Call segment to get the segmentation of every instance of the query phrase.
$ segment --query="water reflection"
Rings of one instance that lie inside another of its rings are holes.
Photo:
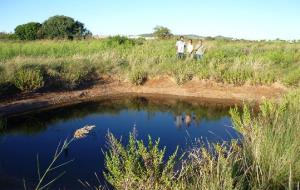
[[[201,119],[215,121],[227,115],[228,115],[228,106],[218,105],[220,106],[203,105],[203,102],[187,101],[172,99],[165,100],[163,99],[139,97],[129,97],[125,99],[109,99],[92,102],[78,104],[76,105],[40,112],[38,112],[23,116],[11,118],[7,120],[7,127],[1,129],[1,131],[12,134],[28,134],[30,135],[42,132],[46,130],[48,125],[61,122],[67,121],[74,118],[83,118],[91,114],[101,114],[103,113],[111,115],[118,115],[122,110],[137,111],[146,111],[148,115],[148,119],[154,117],[156,112],[169,112],[173,114],[175,119],[175,127],[178,128],[194,126],[199,127]]]

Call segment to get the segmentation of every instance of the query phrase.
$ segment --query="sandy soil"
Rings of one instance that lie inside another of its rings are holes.
[[[165,77],[156,78],[149,80],[142,86],[134,86],[126,82],[110,78],[103,79],[103,83],[95,85],[90,88],[82,90],[45,93],[37,93],[8,100],[3,100],[0,103],[0,116],[12,116],[27,113],[41,109],[58,107],[96,99],[99,98],[109,98],[127,95],[156,96],[162,97],[175,96],[179,98],[192,98],[197,99],[200,101],[231,105],[238,104],[245,102],[259,103],[264,99],[268,99],[272,98],[278,100],[283,94],[287,92],[287,89],[281,85],[277,84],[273,84],[272,86],[249,86],[251,85],[238,86],[222,84],[209,81],[192,80],[179,87],[170,77],[165,76]]]

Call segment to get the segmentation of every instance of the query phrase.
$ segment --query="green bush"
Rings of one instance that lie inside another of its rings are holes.
[[[13,84],[19,89],[24,92],[28,92],[36,90],[44,86],[44,83],[43,74],[40,68],[39,68],[35,66],[30,67],[24,66],[20,66],[22,67],[17,68],[14,75],[13,80]]]
[[[112,36],[107,39],[106,42],[109,47],[112,47],[118,45],[125,45],[134,46],[136,43],[134,39],[130,39],[124,36],[116,35],[118,36]]]
[[[67,63],[58,68],[58,72],[54,73],[55,75],[52,76],[57,77],[58,77],[62,87],[65,88],[70,89],[74,89],[80,86],[80,85],[84,85],[87,82],[91,81],[97,77],[96,70],[95,72],[95,67],[87,63],[88,64],[82,63],[78,63],[75,62],[71,63]]]
[[[108,151],[105,155],[105,166],[108,172],[104,172],[105,179],[116,189],[151,189],[155,190],[166,189],[175,189],[175,180],[172,179],[175,174],[174,169],[176,159],[177,149],[165,162],[165,149],[159,149],[159,140],[153,142],[149,135],[148,146],[145,146],[143,140],[137,140],[134,134],[130,134],[129,139],[129,144],[125,147],[110,133],[108,133],[109,147]]]
[[[41,37],[39,33],[42,25],[39,23],[34,22],[30,22],[30,23],[20,25],[15,28],[15,33],[18,39],[23,40],[35,40]]]
[[[48,39],[81,39],[91,35],[91,32],[87,30],[84,26],[84,24],[78,21],[75,21],[73,18],[61,15],[57,15],[47,19],[43,24],[41,28],[41,33],[43,38]]]

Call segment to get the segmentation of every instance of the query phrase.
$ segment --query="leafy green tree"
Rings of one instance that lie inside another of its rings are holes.
[[[73,18],[65,16],[60,16],[59,15],[51,17],[43,23],[42,29],[41,31],[43,38],[54,39],[77,39],[86,38],[86,37],[91,35],[91,32],[87,30],[84,26],[84,24],[78,21],[75,21]]]
[[[161,39],[170,39],[168,38],[172,37],[173,33],[172,35],[171,30],[166,27],[161,26],[157,26],[154,29],[154,31],[153,35],[158,38]]]
[[[30,22],[25,24],[19,25],[15,28],[15,35],[16,35],[18,39],[23,40],[35,40],[39,38],[39,31],[42,25],[40,23],[34,22]]]

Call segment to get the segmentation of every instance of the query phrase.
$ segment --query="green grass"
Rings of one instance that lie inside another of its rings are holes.
[[[143,39],[133,40],[121,37],[113,37],[108,39],[96,40],[70,41],[35,41],[31,42],[3,41],[0,42],[0,86],[7,85],[11,87],[15,85],[15,80],[12,76],[18,70],[19,66],[33,65],[42,68],[42,77],[35,77],[36,80],[42,79],[42,82],[36,81],[33,83],[42,83],[45,85],[36,85],[37,88],[50,88],[54,86],[59,89],[70,88],[72,89],[91,81],[96,81],[103,75],[117,75],[125,80],[128,79],[132,84],[141,85],[149,78],[164,75],[168,75],[174,78],[178,85],[181,85],[193,78],[212,80],[219,82],[237,85],[242,85],[246,83],[254,85],[269,85],[275,82],[279,82],[288,86],[299,86],[300,56],[300,43],[277,42],[279,41],[267,42],[227,41],[205,41],[204,44],[207,49],[204,59],[198,62],[190,59],[182,60],[177,60],[175,55],[174,40],[159,41],[161,40],[144,41]],[[36,88],[30,89],[26,88],[18,88],[23,91],[36,90]],[[2,93],[9,91],[7,87]]]
[[[112,134],[108,135],[109,145],[109,149],[106,154],[105,161],[106,167],[105,178],[111,185],[117,189],[201,189],[205,190],[210,189],[214,190],[233,189],[295,189],[299,188],[300,180],[300,143],[299,139],[300,129],[300,95],[299,90],[290,93],[282,99],[281,103],[276,103],[269,100],[262,103],[258,114],[254,117],[250,108],[246,106],[241,111],[236,108],[230,111],[235,128],[243,135],[242,142],[232,141],[230,146],[215,144],[211,144],[211,150],[200,146],[186,152],[184,157],[175,153],[171,157],[164,159],[165,148],[159,149],[159,140],[153,143],[149,136],[148,146],[144,146],[145,142],[136,139],[135,135],[131,134],[128,145],[123,146]]]

